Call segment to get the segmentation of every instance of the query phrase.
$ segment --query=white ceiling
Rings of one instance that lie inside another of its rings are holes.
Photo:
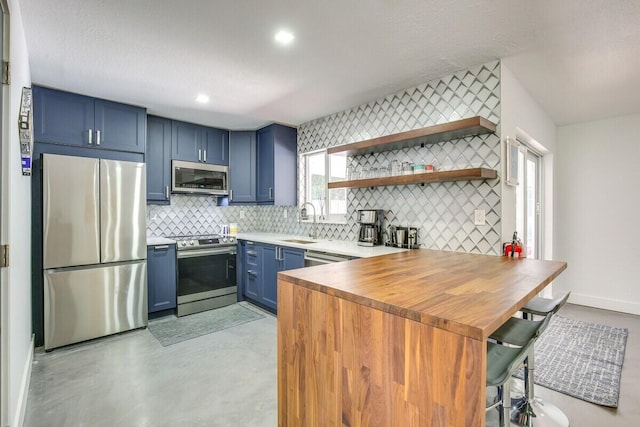
[[[296,125],[468,67],[501,58],[558,125],[640,112],[640,0],[324,0],[320,1],[302,0],[20,0],[33,83],[148,107],[148,113],[231,129],[253,129],[273,121]],[[284,26],[297,36],[292,45],[284,48],[273,43],[274,33]],[[204,107],[193,100],[200,92],[208,94],[212,100]]]

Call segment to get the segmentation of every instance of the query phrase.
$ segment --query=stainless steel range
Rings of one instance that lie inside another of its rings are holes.
[[[178,301],[177,315],[182,316],[212,309],[235,303],[237,299],[236,270],[236,238],[232,236],[210,235],[202,235],[200,236],[176,236],[170,237],[177,242],[177,251]]]

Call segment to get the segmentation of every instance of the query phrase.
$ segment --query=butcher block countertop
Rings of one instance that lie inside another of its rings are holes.
[[[278,273],[278,412],[279,427],[316,426],[395,426],[480,427],[485,426],[487,337],[566,268],[566,262],[543,261],[427,250],[413,250],[403,252],[282,272]]]
[[[296,270],[278,273],[294,284],[442,329],[476,339],[485,339],[530,299],[542,290],[567,267],[566,262],[534,260],[430,250],[423,249]]]

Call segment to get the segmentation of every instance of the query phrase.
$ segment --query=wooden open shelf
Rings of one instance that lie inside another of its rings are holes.
[[[473,135],[492,133],[496,131],[496,125],[492,122],[480,116],[464,119],[451,122],[380,137],[339,146],[331,147],[327,149],[327,154],[345,154],[351,156],[401,149],[423,144],[431,144],[443,141],[451,140]]]
[[[492,169],[484,168],[471,168],[469,169],[453,170],[437,172],[393,176],[377,178],[363,179],[332,182],[328,183],[328,189],[343,188],[352,188],[369,187],[393,185],[403,185],[424,183],[453,181],[464,180],[476,180],[493,179],[497,178],[497,171]]]

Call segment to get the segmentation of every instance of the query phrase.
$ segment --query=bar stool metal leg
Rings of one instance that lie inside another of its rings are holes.
[[[534,351],[532,347],[528,355],[525,367],[525,372],[528,371],[524,381],[525,395],[523,398],[512,401],[511,414],[510,418],[512,422],[520,426],[533,427],[569,427],[569,421],[565,414],[555,405],[544,401],[542,399],[535,397],[534,390],[534,370],[535,372]]]
[[[511,421],[519,425],[530,427],[569,427],[569,421],[566,415],[556,405],[544,401],[540,398],[535,397],[534,384],[535,359],[533,349],[529,355],[525,366],[524,385],[524,397],[519,399],[512,400],[512,406]],[[564,304],[571,293],[567,293],[563,296],[556,299],[550,299],[538,298],[531,303],[531,307],[524,306],[523,315],[525,319],[530,316],[533,320],[533,314],[544,315],[551,313],[555,314]]]

